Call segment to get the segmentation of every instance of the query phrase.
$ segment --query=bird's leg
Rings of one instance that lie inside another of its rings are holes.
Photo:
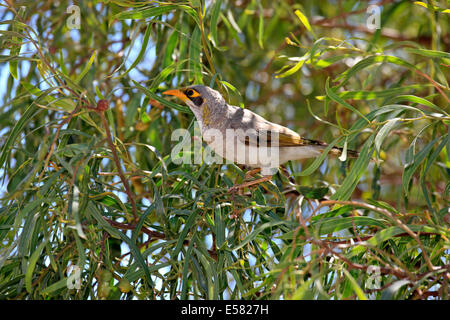
[[[232,193],[247,187],[269,181],[272,179],[272,175],[268,175],[254,180],[242,183],[243,184],[236,185],[230,188],[230,189],[227,191]]]
[[[256,174],[260,172],[261,170],[261,168],[254,168],[256,169],[252,169],[248,171],[247,171],[244,177],[244,180],[251,178]]]
[[[293,184],[295,184],[295,180],[294,179],[290,174],[286,167],[284,166],[280,166],[281,171],[288,180]]]
[[[247,171],[243,179],[245,181],[253,177],[253,176],[261,171],[261,168],[255,168]],[[241,185],[235,185],[229,189],[229,193],[230,192],[240,191],[239,192],[240,195],[242,191],[242,188],[238,187]]]

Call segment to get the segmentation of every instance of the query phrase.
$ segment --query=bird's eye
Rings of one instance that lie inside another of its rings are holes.
[[[193,95],[194,93],[194,91],[190,89],[189,88],[186,92],[186,95],[189,97]]]

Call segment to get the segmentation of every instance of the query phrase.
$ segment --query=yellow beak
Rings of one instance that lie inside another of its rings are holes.
[[[180,90],[176,89],[172,89],[174,90],[168,90],[164,92],[163,93],[163,94],[168,95],[176,96],[177,97],[184,101],[189,100],[187,96]]]

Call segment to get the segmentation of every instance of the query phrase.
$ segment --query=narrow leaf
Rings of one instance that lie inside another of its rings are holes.
[[[302,23],[306,28],[308,31],[312,32],[312,29],[308,19],[300,10],[296,10],[295,13]]]
[[[412,161],[407,163],[405,166],[402,178],[402,185],[404,190],[407,195],[409,191],[409,183],[414,173],[425,158],[431,150],[433,146],[436,142],[442,138],[443,137],[439,137],[437,138],[436,138],[430,142],[421,150],[415,155],[413,157]]]
[[[25,276],[25,285],[28,292],[31,293],[32,291],[32,281],[35,267],[37,262],[40,257],[42,251],[46,244],[46,240],[40,243],[40,244],[31,256],[29,261],[27,270]]]
[[[332,100],[340,104],[354,112],[358,114],[361,118],[365,119],[368,123],[370,122],[360,111],[355,108],[338,96],[334,90],[329,87],[329,78],[327,78],[325,88],[327,96]]]
[[[88,62],[82,71],[79,75],[74,81],[75,84],[77,84],[80,82],[90,69],[90,68],[92,65],[96,56],[97,51],[94,51],[94,52],[90,58]]]
[[[375,147],[377,152],[379,153],[381,145],[384,140],[388,134],[392,129],[395,125],[399,119],[400,118],[395,118],[387,121],[387,123],[382,126],[377,135],[375,139]]]
[[[329,198],[332,200],[340,200],[344,201],[349,199],[353,191],[356,187],[362,175],[366,169],[368,165],[371,158],[372,152],[372,145],[374,138],[373,133],[367,140],[364,145],[357,160],[355,162],[351,170],[350,174],[347,175],[342,184],[336,192]]]
[[[264,24],[263,9],[261,1],[258,1],[259,14],[259,18],[258,35],[258,42],[261,49],[263,49],[263,45],[264,29]]]
[[[216,0],[212,9],[211,22],[210,21],[211,27],[211,35],[213,46],[220,50],[222,49],[220,48],[219,47],[219,43],[217,33],[217,28],[221,6],[222,4],[222,0]]]
[[[201,35],[200,28],[196,27],[193,32],[190,42],[189,51],[189,81],[194,81],[198,84],[202,84],[202,77],[201,72],[202,68],[201,61]]]

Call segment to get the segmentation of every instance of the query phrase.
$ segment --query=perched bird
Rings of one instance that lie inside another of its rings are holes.
[[[219,92],[209,87],[201,85],[194,85],[185,88],[168,90],[162,94],[175,96],[184,101],[194,114],[201,130],[203,140],[219,155],[227,160],[253,168],[256,168],[256,172],[260,170],[265,177],[233,187],[231,191],[272,179],[271,175],[278,166],[288,161],[315,157],[319,156],[328,145],[320,141],[303,138],[293,130],[269,121],[249,110],[228,104]],[[329,152],[338,156],[342,154],[342,149],[334,146]],[[358,157],[358,151],[347,150],[347,157]]]

